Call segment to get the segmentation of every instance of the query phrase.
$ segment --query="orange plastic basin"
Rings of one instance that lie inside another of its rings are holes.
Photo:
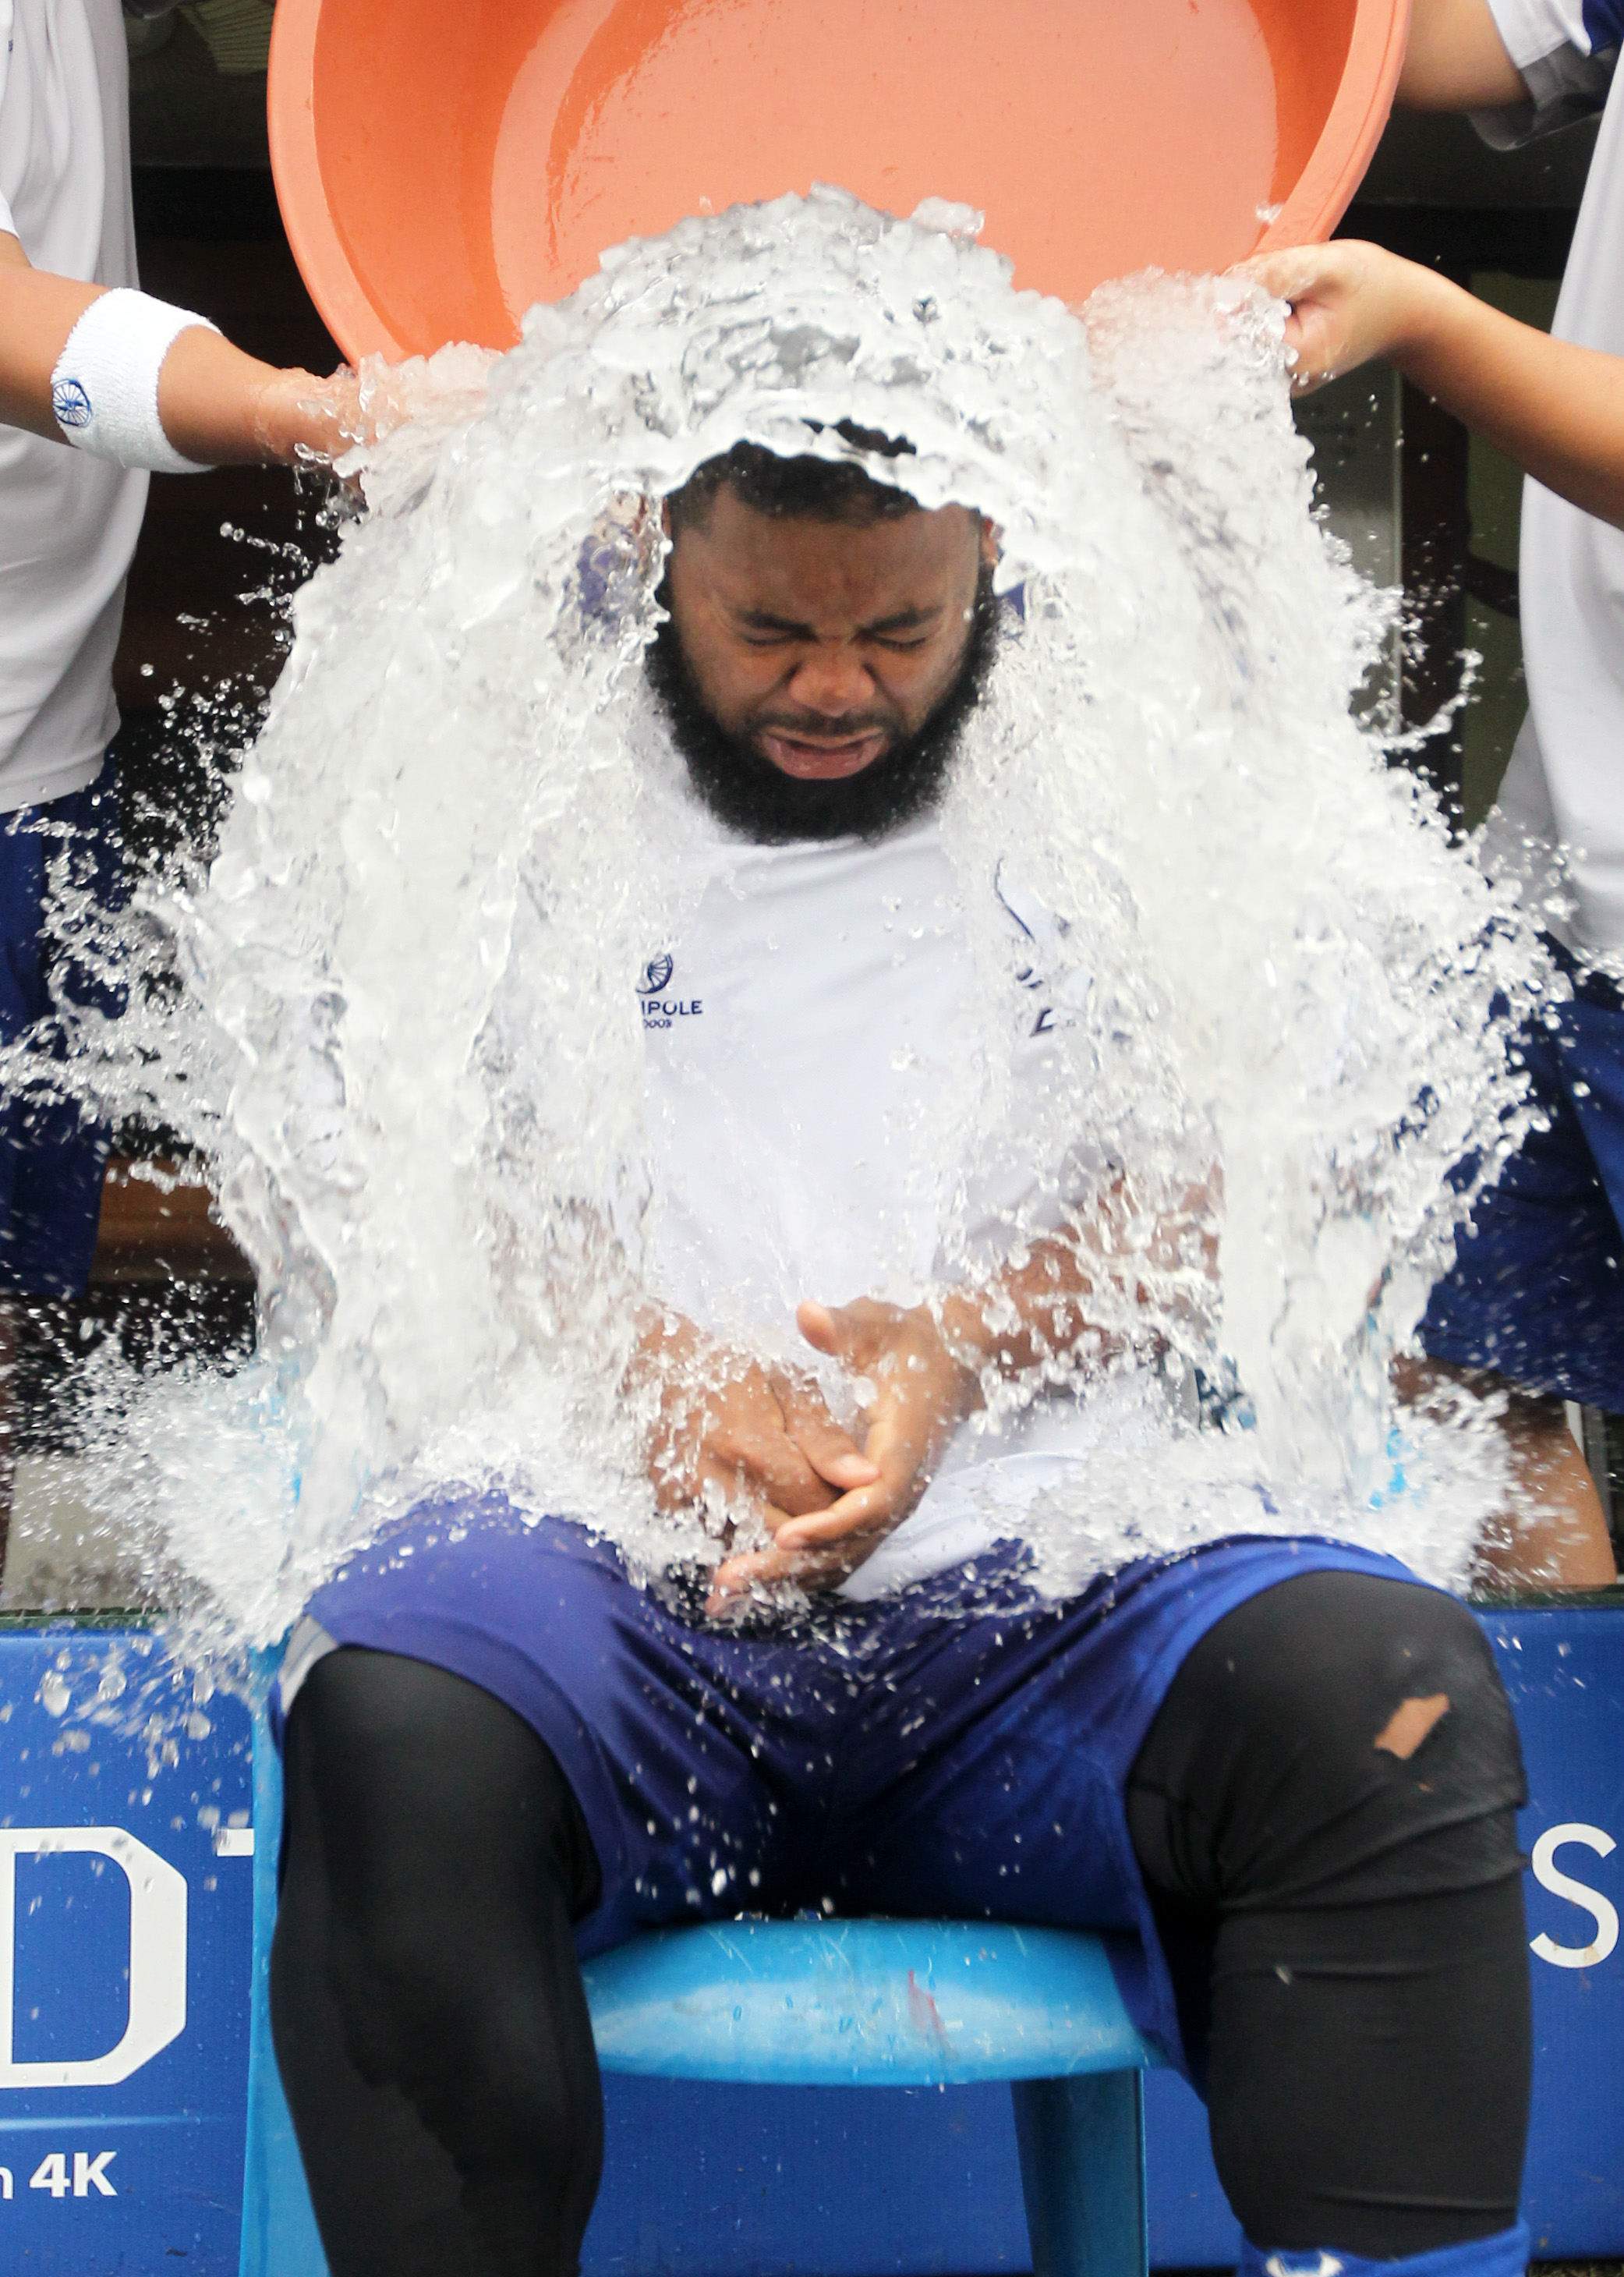
[[[1387,113],[1403,50],[1409,0],[278,0],[269,65],[269,130],[275,179],[294,252],[320,310],[347,354],[426,353],[452,339],[508,346],[528,305],[565,294],[595,270],[600,251],[632,235],[661,233],[684,217],[831,182],[898,215],[936,195],[985,209],[984,241],[1013,258],[1018,281],[1079,301],[1104,278],[1142,268],[1218,270],[1259,248],[1326,235],[1352,194]]]

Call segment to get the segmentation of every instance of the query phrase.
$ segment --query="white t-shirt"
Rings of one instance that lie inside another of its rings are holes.
[[[763,847],[740,842],[691,815],[692,840],[683,857],[708,879],[679,940],[651,950],[640,981],[646,1055],[646,1106],[656,1195],[649,1278],[662,1296],[709,1330],[811,1359],[794,1327],[794,1307],[806,1297],[837,1305],[863,1295],[913,1305],[952,1267],[941,1246],[950,1213],[960,1213],[971,1254],[1001,1261],[1013,1245],[1011,1212],[1032,1204],[1038,1225],[1054,1220],[1035,1199],[1053,1139],[1043,1136],[1058,1007],[1042,973],[1043,916],[1000,875],[1010,948],[1011,1088],[998,1116],[1032,1141],[1024,1166],[983,1167],[975,1139],[984,1035],[959,879],[933,819],[920,821],[873,845],[854,841]],[[995,1426],[980,1417],[961,1427],[918,1507],[847,1587],[866,1596],[959,1560],[1018,1527],[1018,1514],[1072,1458],[1102,1443],[1156,1436],[1168,1420],[1154,1382],[1132,1375],[1080,1399],[1058,1390]]]
[[[1565,895],[1570,913],[1544,918],[1575,949],[1624,950],[1624,531],[1587,514],[1529,479],[1523,489],[1520,613],[1530,707],[1488,826],[1486,852],[1495,867],[1521,874],[1537,907]],[[1624,25],[1624,0],[1490,0],[1502,37],[1529,89],[1529,101],[1514,111],[1479,116],[1479,131],[1505,148],[1606,104],[1552,327],[1556,338],[1624,356],[1624,79],[1613,72]]]
[[[123,613],[125,579],[145,508],[148,478],[11,427],[0,426],[0,812],[66,795],[93,781],[118,720],[110,674]],[[16,235],[36,269],[112,287],[136,284],[128,141],[126,50],[119,0],[0,0],[0,230]]]

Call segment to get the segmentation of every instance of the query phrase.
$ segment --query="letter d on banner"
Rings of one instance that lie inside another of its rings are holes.
[[[186,2025],[187,1890],[182,1875],[122,1828],[0,1828],[0,2089],[34,2089],[114,2084],[124,2081],[180,2035]],[[18,1854],[44,1856],[62,1852],[88,1852],[107,1857],[122,1870],[130,1885],[129,2004],[126,2028],[118,2045],[100,2057],[69,2062],[18,2062],[13,2060],[13,1991],[15,1960],[15,1862]]]

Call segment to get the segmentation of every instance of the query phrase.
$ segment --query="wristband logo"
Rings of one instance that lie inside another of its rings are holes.
[[[64,379],[53,382],[51,397],[53,414],[58,424],[65,430],[78,430],[87,428],[94,418],[94,408],[87,392],[78,380]]]

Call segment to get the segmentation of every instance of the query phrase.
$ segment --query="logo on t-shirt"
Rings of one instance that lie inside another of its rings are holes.
[[[53,383],[51,400],[54,415],[59,426],[65,430],[82,430],[90,424],[94,416],[93,406],[86,390],[77,380],[65,379]]]
[[[702,1016],[702,1003],[698,1000],[683,1001],[677,996],[666,994],[674,975],[674,959],[670,954],[661,954],[649,960],[642,967],[641,976],[636,985],[641,999],[644,1029],[670,1028],[674,1019]]]

